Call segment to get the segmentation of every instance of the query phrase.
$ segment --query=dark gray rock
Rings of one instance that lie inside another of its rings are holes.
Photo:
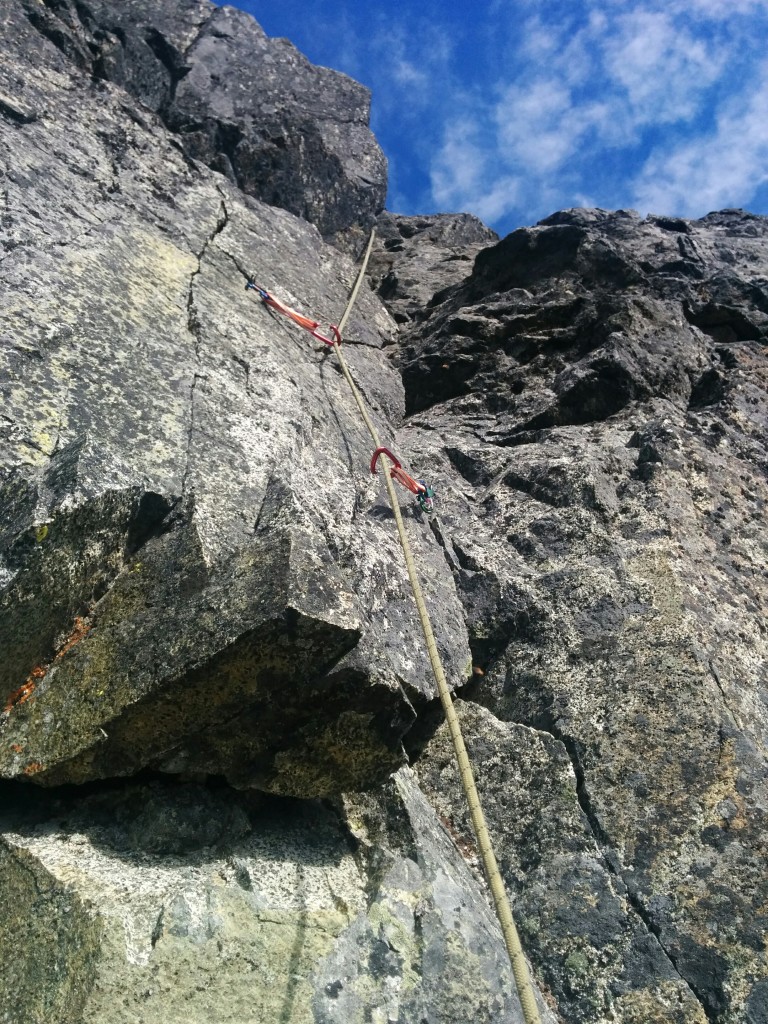
[[[429,463],[440,498],[439,529],[464,601],[477,676],[472,696],[504,720],[545,730],[563,743],[575,768],[579,800],[632,929],[645,928],[712,1021],[742,1022],[751,988],[766,976],[759,935],[765,926],[766,712],[766,548],[762,522],[768,502],[768,359],[768,219],[730,210],[691,222],[600,211],[564,211],[479,253],[470,278],[443,296],[427,318],[408,329],[401,355],[409,420],[407,447]],[[638,1010],[640,975],[631,954],[605,974],[602,1009],[584,1003],[602,984],[591,960],[582,987],[557,983],[560,1012],[571,1020],[675,1019],[662,993]],[[582,863],[558,885],[555,867],[526,878],[548,924],[542,942],[558,922],[587,922],[575,878],[587,871]],[[560,952],[549,946],[539,962],[547,977],[558,978]],[[501,858],[521,856],[521,839],[500,832]],[[598,898],[595,878],[585,886]]]
[[[751,991],[747,1003],[747,1024],[764,1024],[768,1019],[768,981],[761,981],[756,984]]]
[[[632,908],[624,882],[596,843],[589,818],[580,805],[574,768],[564,745],[549,733],[498,721],[490,712],[472,703],[458,702],[457,708],[479,787],[482,804],[498,850],[501,871],[508,890],[513,896],[518,926],[535,971],[567,1019],[582,1022],[601,1020],[608,1010],[619,1020],[694,1022],[701,1020],[701,1009],[694,994],[640,916]],[[472,865],[479,864],[473,833],[446,725],[442,725],[423,751],[416,768],[419,782]]]
[[[251,16],[232,7],[218,7],[207,0],[134,0],[130,3],[116,3],[111,0],[58,0],[45,6],[35,0],[23,0],[28,19],[69,58],[96,77],[120,85],[161,118],[177,136],[187,154],[221,172],[247,194],[291,212],[315,224],[324,236],[352,242],[371,224],[384,205],[387,186],[386,160],[369,129],[370,97],[368,90],[343,74],[310,64],[287,39],[269,39]]]
[[[479,251],[498,239],[498,235],[470,214],[443,214],[428,216],[404,216],[384,212],[377,219],[377,239],[369,265],[369,278],[397,322],[404,323],[423,318],[439,292],[462,281],[471,273],[474,257]]]

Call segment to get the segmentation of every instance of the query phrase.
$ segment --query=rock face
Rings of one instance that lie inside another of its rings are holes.
[[[475,256],[499,236],[470,214],[445,214],[429,216],[403,216],[384,212],[378,217],[376,245],[369,264],[369,278],[397,322],[401,324],[424,318],[437,293],[464,280],[471,272]]]
[[[50,785],[132,774],[143,768],[214,773],[232,782],[305,797],[338,792],[340,768],[350,789],[382,780],[403,761],[400,741],[419,704],[433,698],[432,684],[411,652],[419,630],[393,532],[368,465],[372,446],[341,373],[324,347],[259,305],[244,287],[251,272],[293,304],[337,320],[355,271],[348,260],[324,246],[315,228],[287,213],[245,198],[222,177],[182,158],[166,131],[118,87],[92,81],[30,27],[19,7],[9,9],[3,33],[23,41],[13,73],[24,81],[23,101],[41,115],[26,125],[6,121],[5,224],[3,338],[3,513],[0,639],[3,730],[0,773]],[[382,350],[394,327],[381,305],[365,294],[347,331],[349,361],[387,437],[402,414],[402,385]],[[466,631],[451,574],[417,510],[410,518],[415,543],[431,566],[430,595],[445,655],[460,683],[470,670]]]
[[[244,290],[249,276],[324,324],[338,320],[356,270],[327,239],[352,248],[383,202],[384,166],[368,130],[366,93],[339,74],[311,67],[287,42],[268,40],[251,18],[201,0],[130,3],[12,0],[2,8],[0,278],[0,975],[2,1024],[278,1020],[287,1024],[516,1023],[522,1019],[482,880],[383,488],[368,472],[371,443],[332,354]],[[766,933],[766,582],[768,219],[728,210],[697,221],[583,210],[563,212],[501,241],[470,216],[383,217],[370,279],[345,334],[346,357],[384,438],[438,492],[438,514],[427,518],[404,497],[404,513],[487,813],[547,1022],[764,1024],[768,1017]]]
[[[278,1020],[293,1024],[396,1019],[458,1024],[470,1019],[490,1024],[516,1024],[521,1020],[509,984],[500,982],[505,966],[494,919],[479,886],[407,771],[402,771],[375,801],[350,797],[345,807],[356,835],[330,809],[303,801],[263,800],[225,790],[157,782],[33,802],[4,813],[0,860],[7,911],[0,924],[3,947],[17,954],[4,965],[0,1019],[11,1021],[134,1022],[183,1024],[210,1019],[232,1024],[248,1020]]]
[[[24,10],[31,23],[82,69],[96,78],[122,86],[145,106],[159,115],[190,156],[221,172],[242,191],[269,204],[283,208],[316,225],[324,236],[342,239],[369,225],[383,207],[386,194],[386,160],[369,129],[370,97],[367,89],[340,73],[311,65],[287,39],[269,39],[252,17],[232,7],[218,7],[208,0],[136,0],[123,4],[102,0],[58,0],[43,5],[37,0],[24,0]]]
[[[481,252],[467,281],[449,293],[408,335],[401,355],[409,422],[405,447],[436,467],[440,528],[465,605],[474,663],[482,672],[470,696],[508,725],[506,731],[477,712],[467,713],[493,824],[505,855],[505,876],[527,925],[528,948],[568,1020],[677,1020],[754,1021],[764,1015],[766,870],[766,580],[768,255],[768,219],[729,210],[692,222],[581,210],[562,212]],[[577,819],[534,798],[538,818],[521,802],[557,784],[565,755],[570,759],[582,816]],[[442,806],[460,807],[455,781],[446,777],[445,740],[433,741],[418,769],[434,796],[450,781]],[[542,730],[549,737],[532,762],[528,734],[520,726]]]

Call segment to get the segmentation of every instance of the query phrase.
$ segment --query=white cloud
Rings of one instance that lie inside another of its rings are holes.
[[[452,72],[453,45],[450,34],[438,25],[425,22],[417,26],[411,31],[388,18],[381,18],[371,31],[370,44],[376,59],[376,67],[369,70],[377,75],[377,85],[374,100],[390,107],[402,109],[404,115],[416,109],[423,109],[439,100],[441,94],[448,95],[459,86]]]
[[[768,0],[671,0],[663,5],[665,9],[694,16],[698,15],[713,20],[726,20],[736,15],[741,15],[756,12],[768,13]]]
[[[429,77],[426,71],[407,59],[401,58],[392,63],[392,72],[395,80],[398,84],[406,86],[412,86],[421,89],[427,88],[429,84]]]
[[[721,74],[723,57],[707,39],[697,37],[674,23],[669,14],[640,9],[619,17],[599,42],[607,80],[613,89],[624,90],[628,104],[627,114],[635,125],[681,121],[691,118],[695,114],[701,95]],[[620,90],[616,98],[621,99]]]
[[[646,0],[631,6],[623,0],[587,0],[564,7],[558,0],[540,0],[535,9],[519,0],[505,11],[510,19],[507,40],[518,37],[506,63],[508,70],[494,91],[470,106],[457,102],[458,118],[446,118],[442,142],[432,159],[431,176],[434,201],[469,210],[492,221],[518,212],[528,220],[559,206],[573,206],[587,193],[601,206],[632,205],[696,215],[721,205],[747,204],[765,178],[768,165],[768,91],[755,93],[754,71],[768,27],[768,0]]]
[[[478,145],[475,136],[475,126],[470,119],[453,124],[450,133],[433,161],[431,179],[433,195],[439,207],[455,208],[456,203],[483,193],[484,189],[483,181],[486,177],[486,163],[483,149]]]
[[[493,223],[503,216],[509,208],[518,205],[523,194],[524,182],[518,177],[510,175],[495,180],[489,191],[477,194],[473,201],[469,210],[486,223]]]
[[[634,185],[635,202],[644,211],[662,211],[694,216],[713,209],[747,204],[760,186],[768,181],[768,61],[760,81],[748,95],[726,102],[718,115],[715,131],[681,144],[657,148],[646,162]]]
[[[576,140],[573,132],[568,130],[568,119],[572,106],[571,91],[554,79],[541,79],[526,86],[514,85],[507,88],[494,109],[497,145],[511,163],[520,163],[533,172],[544,173],[560,166],[570,153]]]

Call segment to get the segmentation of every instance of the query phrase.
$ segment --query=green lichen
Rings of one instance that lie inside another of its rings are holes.
[[[31,854],[0,842],[0,927],[0,1021],[16,1024],[57,1024],[61,1021],[79,1022],[81,1011],[91,991],[101,938],[100,921],[86,912],[77,897],[65,887],[56,882]]]
[[[581,950],[573,950],[568,955],[565,961],[565,968],[571,973],[577,975],[585,975],[589,972],[590,966],[587,956]]]

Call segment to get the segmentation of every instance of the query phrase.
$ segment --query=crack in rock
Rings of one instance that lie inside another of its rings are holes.
[[[553,724],[549,729],[543,729],[537,724],[538,730],[546,733],[561,743],[569,758],[575,775],[577,800],[587,822],[603,863],[610,875],[618,879],[627,895],[628,904],[642,923],[647,932],[655,938],[662,952],[680,979],[687,987],[709,1020],[715,1024],[718,1016],[708,1006],[703,996],[679,968],[675,957],[662,941],[661,930],[643,904],[641,894],[629,885],[624,876],[618,856],[611,846],[610,840],[601,823],[588,790],[585,773],[574,741],[565,735]],[[514,723],[522,726],[527,723]]]
[[[217,236],[223,232],[229,223],[229,214],[223,194],[219,188],[221,198],[215,227],[206,239],[200,251],[196,254],[197,266],[191,273],[187,299],[187,327],[195,340],[194,345],[195,357],[199,362],[202,340],[202,326],[194,296],[196,279],[202,271],[202,264],[208,248]]]

